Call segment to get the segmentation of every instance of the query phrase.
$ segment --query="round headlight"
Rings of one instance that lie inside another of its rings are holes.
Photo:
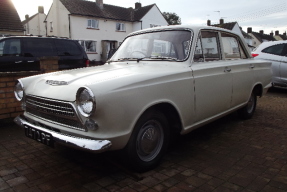
[[[17,81],[17,82],[14,89],[14,93],[17,100],[20,101],[23,99],[24,95],[24,91],[22,83],[19,81]]]
[[[93,111],[94,111],[95,107],[95,99],[93,94],[91,90],[87,88],[80,88],[77,93],[77,103],[78,109],[81,114],[86,117],[90,116]]]

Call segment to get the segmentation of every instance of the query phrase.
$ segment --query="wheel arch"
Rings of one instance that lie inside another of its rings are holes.
[[[161,102],[163,103],[158,103],[151,106],[146,109],[140,116],[140,117],[145,113],[151,110],[155,110],[161,112],[167,119],[170,126],[171,135],[175,134],[179,134],[182,128],[182,124],[179,112],[178,111],[175,106],[174,107],[171,103],[165,102]]]
[[[262,84],[259,83],[257,84],[253,87],[252,92],[254,92],[256,96],[262,97],[263,93],[263,88]]]

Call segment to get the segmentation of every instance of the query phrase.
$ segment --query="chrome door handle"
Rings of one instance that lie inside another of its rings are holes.
[[[33,62],[35,61],[26,61],[29,63]]]
[[[256,67],[254,65],[250,65],[250,69],[252,69]]]
[[[22,63],[22,61],[15,61],[15,63]]]

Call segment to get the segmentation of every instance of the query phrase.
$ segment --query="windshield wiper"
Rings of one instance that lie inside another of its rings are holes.
[[[139,58],[119,58],[118,61],[132,60],[137,60]]]
[[[174,60],[175,61],[179,59],[172,57],[155,56],[152,56],[148,57],[138,58],[137,61],[138,62],[144,59],[151,59],[151,60],[155,59],[158,60],[156,59],[163,60]]]

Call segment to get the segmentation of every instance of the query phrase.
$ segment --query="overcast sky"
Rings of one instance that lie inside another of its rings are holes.
[[[211,24],[215,24],[219,23],[219,19],[223,18],[225,22],[232,22],[237,21],[242,28],[247,32],[247,27],[252,27],[253,31],[258,32],[263,29],[265,34],[269,34],[272,30],[274,32],[278,30],[281,34],[287,31],[287,0],[201,0],[197,1],[185,0],[115,0],[103,0],[104,4],[109,4],[124,7],[134,7],[135,2],[140,2],[144,6],[156,3],[161,12],[174,12],[181,18],[182,24],[187,24],[206,25],[207,19],[211,20]],[[44,6],[45,13],[47,14],[53,1],[51,0],[12,0],[20,16],[21,20],[24,20],[25,14],[29,14],[30,17],[38,12],[38,6]]]

